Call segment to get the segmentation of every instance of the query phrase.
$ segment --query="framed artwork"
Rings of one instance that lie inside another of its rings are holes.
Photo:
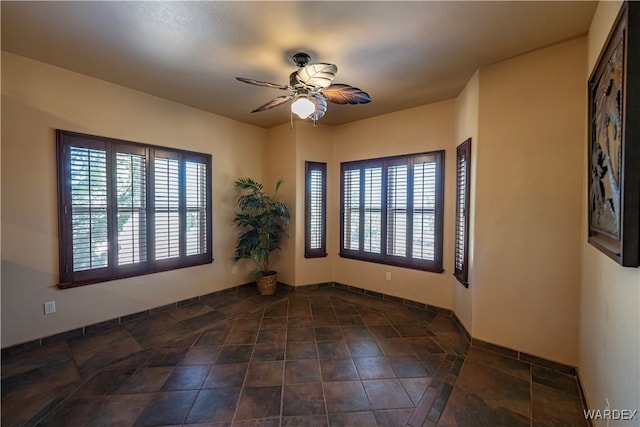
[[[623,266],[634,267],[639,266],[640,218],[640,2],[624,2],[588,82],[589,99],[588,194],[588,230],[590,243]]]

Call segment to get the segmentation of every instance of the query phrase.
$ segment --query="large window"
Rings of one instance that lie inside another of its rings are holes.
[[[170,149],[58,130],[57,134],[58,154],[60,287],[76,286],[211,262],[211,155]]]
[[[327,255],[326,248],[326,163],[312,162],[305,162],[305,238],[305,258],[324,257]]]
[[[469,219],[470,185],[471,139],[467,139],[457,147],[456,166],[456,215],[454,267],[454,276],[466,287],[468,287],[468,256],[469,234]]]
[[[444,150],[426,153],[343,163],[341,167],[341,237],[340,256],[345,257],[442,273],[443,193],[443,178]]]

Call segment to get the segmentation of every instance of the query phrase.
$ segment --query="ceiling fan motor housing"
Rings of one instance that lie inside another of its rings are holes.
[[[307,54],[303,52],[298,52],[300,53],[297,53],[292,57],[295,64],[299,67],[303,67],[309,64],[311,57]]]

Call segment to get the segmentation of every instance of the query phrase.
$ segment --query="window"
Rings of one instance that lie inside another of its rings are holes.
[[[211,155],[202,154],[57,130],[58,156],[60,287],[71,287],[212,262],[211,235]]]
[[[457,147],[456,166],[456,211],[454,270],[454,274],[458,281],[468,288],[468,265],[469,223],[470,177],[471,139],[467,139]]]
[[[305,216],[306,220],[305,229],[305,258],[320,257],[324,257],[327,255],[326,250],[326,163],[310,162],[305,162]]]
[[[426,153],[342,163],[341,168],[341,233],[340,256],[345,257],[442,273],[443,193],[443,180],[444,150]]]

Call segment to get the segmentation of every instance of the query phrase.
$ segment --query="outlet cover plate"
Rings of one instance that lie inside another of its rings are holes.
[[[44,302],[44,313],[45,315],[54,313],[56,312],[56,308],[55,301]]]

